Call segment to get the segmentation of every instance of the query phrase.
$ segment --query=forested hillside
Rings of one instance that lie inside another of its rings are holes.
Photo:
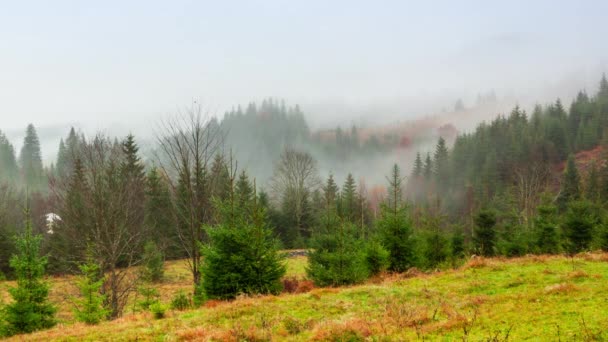
[[[136,136],[114,137],[101,134],[88,138],[72,129],[60,144],[56,163],[44,168],[35,127],[29,124],[19,157],[6,137],[0,133],[0,270],[4,277],[18,280],[10,301],[2,311],[0,333],[9,335],[47,328],[55,324],[53,305],[48,303],[48,285],[44,280],[45,274],[78,274],[81,300],[75,308],[75,318],[91,324],[120,317],[137,292],[147,300],[141,307],[162,318],[167,307],[155,295],[155,284],[162,282],[164,259],[183,259],[187,263],[192,292],[176,294],[175,307],[201,306],[208,299],[230,300],[242,294],[279,294],[286,286],[283,248],[308,249],[307,277],[318,287],[358,284],[381,273],[456,267],[469,255],[573,254],[594,249],[608,249],[608,155],[603,153],[582,172],[577,166],[574,154],[608,145],[608,81],[603,76],[596,94],[579,93],[567,111],[559,99],[547,106],[537,106],[530,114],[518,107],[488,123],[481,123],[475,131],[457,135],[452,147],[440,136],[433,154],[417,154],[411,175],[405,176],[399,160],[385,170],[386,186],[369,188],[363,176],[376,158],[387,158],[406,143],[397,135],[361,137],[356,126],[346,132],[338,128],[333,135],[312,134],[299,107],[271,100],[227,113],[221,121],[203,116],[204,109],[196,103],[187,112],[163,122],[154,147],[156,157],[143,160]],[[319,166],[329,159],[346,166],[344,181],[338,184],[336,175]]]

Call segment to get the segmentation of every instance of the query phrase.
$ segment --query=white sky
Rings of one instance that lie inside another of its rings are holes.
[[[473,99],[477,93],[493,89],[501,96],[536,97],[559,95],[581,87],[594,88],[602,71],[608,70],[608,48],[607,1],[272,1],[5,1],[0,4],[0,131],[22,131],[30,121],[43,130],[66,132],[71,123],[90,129],[148,131],[159,117],[190,104],[193,99],[207,103],[211,111],[221,114],[232,106],[270,96],[283,98],[289,103],[300,103],[317,126],[347,120],[390,120],[426,114],[450,104],[458,98]]]

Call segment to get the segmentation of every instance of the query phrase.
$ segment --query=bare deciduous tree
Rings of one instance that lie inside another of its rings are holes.
[[[60,234],[65,240],[64,248],[69,248],[68,255],[76,262],[84,260],[84,254],[88,249],[104,274],[102,292],[107,296],[105,305],[110,311],[110,318],[120,317],[129,297],[136,288],[137,274],[128,269],[141,263],[141,247],[145,237],[142,221],[141,203],[143,199],[138,197],[141,191],[133,188],[134,183],[122,173],[121,166],[124,160],[124,154],[119,144],[101,135],[97,135],[90,143],[84,143],[74,166],[78,169],[71,172],[68,180],[53,182],[53,190],[61,219],[56,234]]]
[[[273,176],[270,182],[270,187],[272,191],[272,199],[278,207],[281,202],[288,203],[293,214],[296,228],[301,235],[306,233],[302,222],[307,209],[305,203],[309,195],[320,186],[321,182],[318,173],[317,164],[313,157],[307,152],[299,151],[292,147],[285,147],[278,161],[275,166]]]
[[[521,224],[528,225],[530,220],[534,215],[537,206],[540,200],[540,196],[547,186],[550,180],[550,171],[546,164],[540,163],[534,163],[519,167],[514,170],[514,188],[513,188],[517,201],[518,208],[520,216]]]
[[[201,263],[200,245],[205,239],[205,234],[202,225],[210,222],[212,216],[210,196],[209,164],[216,154],[221,152],[224,136],[216,120],[210,118],[209,112],[204,112],[201,105],[195,103],[187,110],[161,123],[160,133],[157,137],[159,148],[158,159],[163,170],[169,177],[171,187],[176,200],[178,226],[176,227],[179,239],[188,259],[189,267],[192,273],[195,290],[200,281],[201,275],[200,271]]]

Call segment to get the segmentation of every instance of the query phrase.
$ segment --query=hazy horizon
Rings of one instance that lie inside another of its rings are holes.
[[[599,0],[556,4],[550,1],[497,3],[489,4],[481,1],[416,3],[389,1],[381,3],[312,1],[299,3],[274,1],[254,1],[238,3],[192,2],[106,2],[94,5],[68,1],[48,2],[23,2],[5,4],[0,17],[0,74],[0,100],[1,130],[18,139],[28,123],[64,136],[72,124],[88,133],[98,130],[120,134],[131,131],[137,134],[150,133],[160,118],[188,105],[194,100],[204,103],[211,112],[220,116],[230,108],[268,97],[282,98],[291,104],[301,104],[313,128],[332,127],[338,124],[381,124],[439,113],[460,98],[469,106],[480,92],[496,91],[498,98],[525,105],[573,95],[579,89],[594,90],[602,72],[608,70],[608,46],[599,43],[608,32],[608,27],[601,25],[608,4]],[[43,145],[46,160],[53,154]]]

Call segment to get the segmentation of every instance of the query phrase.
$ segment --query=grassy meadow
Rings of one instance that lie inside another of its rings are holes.
[[[243,341],[406,341],[424,340],[458,341],[588,341],[608,339],[605,329],[608,325],[608,253],[590,253],[579,255],[572,259],[562,256],[533,256],[511,259],[472,259],[458,269],[424,273],[413,270],[405,274],[378,276],[361,285],[343,288],[311,288],[305,284],[306,257],[288,259],[288,277],[297,279],[295,293],[285,293],[278,296],[242,297],[230,302],[209,301],[202,308],[183,311],[168,311],[166,318],[155,320],[149,312],[137,312],[131,303],[121,319],[92,326],[72,322],[70,297],[77,293],[71,277],[49,279],[52,285],[51,300],[58,305],[60,323],[53,329],[32,334],[12,337],[17,341]],[[191,289],[189,272],[183,260],[166,263],[166,280],[157,286],[166,304],[177,291]],[[0,287],[4,302],[8,300],[6,289],[12,282],[2,282]]]

